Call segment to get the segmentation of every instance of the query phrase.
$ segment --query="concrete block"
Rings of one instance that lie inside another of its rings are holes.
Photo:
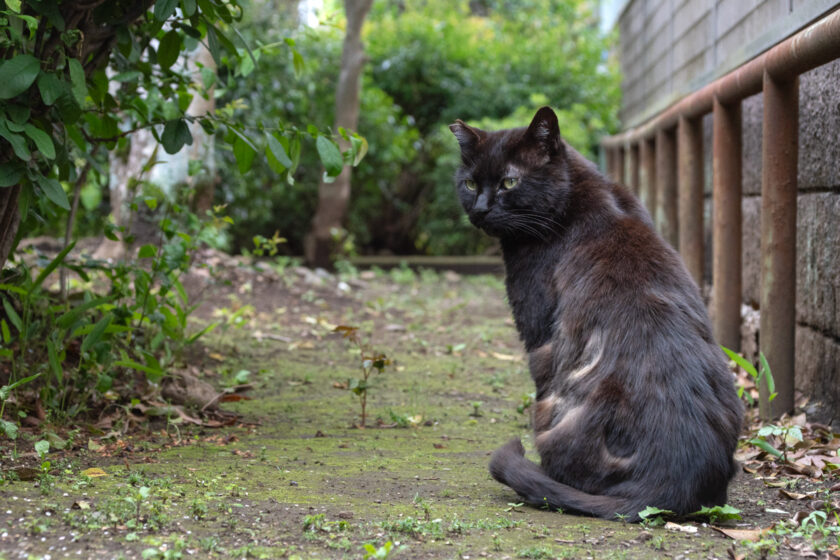
[[[743,197],[742,202],[742,290],[744,303],[758,308],[760,301],[760,229],[761,197]]]
[[[799,140],[798,180],[800,190],[833,188],[840,190],[840,141],[840,97],[838,93],[840,86],[840,60],[836,60],[800,76],[800,117]]]
[[[837,426],[840,421],[840,341],[825,336],[818,331],[804,325],[797,325],[795,336],[795,383],[796,389],[811,400],[806,408],[809,420]]]
[[[762,133],[763,111],[763,98],[761,93],[743,100],[742,105],[742,146],[743,158],[742,165],[743,195],[757,195],[761,193],[762,155]]]
[[[836,338],[840,338],[840,249],[840,193],[809,193],[798,196],[797,213],[797,298],[796,307],[797,321],[807,324]]]

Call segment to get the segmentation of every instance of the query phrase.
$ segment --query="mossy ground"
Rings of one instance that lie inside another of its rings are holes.
[[[744,554],[760,557],[758,549],[734,542],[700,523],[696,534],[567,515],[521,506],[514,493],[490,479],[486,467],[491,450],[518,434],[530,448],[529,417],[516,409],[533,390],[498,276],[460,277],[452,274],[414,273],[405,269],[353,278],[321,277],[290,268],[277,275],[274,271],[232,270],[204,292],[196,279],[192,287],[204,297],[196,321],[207,322],[217,309],[254,305],[241,328],[218,329],[202,340],[203,347],[188,353],[190,365],[218,384],[229,382],[242,370],[249,370],[253,399],[223,405],[242,416],[237,426],[213,430],[175,423],[158,423],[126,436],[92,437],[84,426],[76,433],[75,448],[53,456],[51,474],[28,481],[7,480],[0,488],[0,558],[362,558],[367,543],[376,548],[393,542],[393,558],[727,558]],[[384,373],[373,375],[368,404],[368,429],[359,429],[359,401],[341,384],[360,374],[358,350],[330,329],[339,324],[359,326],[372,347],[394,360]],[[761,500],[773,500],[761,484],[743,474],[733,484],[731,502],[744,511],[746,527],[768,526],[774,519]],[[108,476],[89,478],[81,472],[99,466]],[[13,455],[6,445],[3,462]]]

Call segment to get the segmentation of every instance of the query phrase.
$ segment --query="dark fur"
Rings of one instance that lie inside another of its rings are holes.
[[[544,106],[527,128],[485,132],[458,121],[450,127],[461,145],[462,165],[456,173],[458,195],[473,224],[501,240],[505,263],[507,292],[517,328],[530,356],[529,365],[538,396],[532,414],[541,466],[524,458],[524,449],[517,437],[497,450],[490,461],[491,476],[518,492],[528,503],[610,519],[619,514],[633,520],[648,505],[684,514],[725,502],[727,485],[735,470],[733,455],[742,421],[742,408],[721,351],[713,339],[701,297],[677,253],[654,231],[649,215],[630,192],[602,176],[595,167],[561,140],[554,111]],[[518,177],[518,184],[507,191],[501,182],[508,176]],[[475,190],[468,190],[466,181],[474,181]]]

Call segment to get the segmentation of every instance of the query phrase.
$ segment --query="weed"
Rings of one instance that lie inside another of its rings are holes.
[[[642,521],[642,525],[649,527],[653,527],[663,525],[665,524],[665,517],[674,515],[674,511],[657,508],[652,506],[649,506],[642,510],[638,514]]]
[[[386,559],[391,556],[392,551],[397,551],[402,550],[406,547],[401,546],[394,550],[394,543],[390,541],[386,541],[381,547],[377,548],[374,544],[366,543],[363,546],[365,553],[363,557],[364,560],[372,559],[379,560]]]
[[[800,427],[795,425],[789,426],[781,426],[771,424],[761,427],[757,432],[756,437],[749,440],[749,443],[770,454],[787,462],[787,452],[792,450],[799,443],[803,441],[803,435]],[[778,448],[773,446],[768,439],[771,435],[777,441],[779,441]]]
[[[360,427],[364,429],[366,421],[366,410],[368,391],[370,387],[369,378],[374,371],[381,374],[387,366],[392,364],[391,360],[384,354],[373,350],[367,345],[362,343],[358,327],[346,326],[337,326],[333,331],[342,333],[343,337],[350,340],[359,349],[361,362],[362,378],[350,378],[347,383],[347,389],[359,397],[361,409],[361,420]]]
[[[520,550],[516,553],[518,558],[538,559],[544,559],[553,558],[553,554],[550,548],[543,546],[531,546]]]
[[[727,505],[710,507],[703,506],[700,510],[689,515],[691,517],[701,517],[708,518],[709,522],[713,524],[721,521],[734,520],[741,520],[740,510],[727,504]]]
[[[662,535],[658,535],[651,538],[649,545],[656,550],[660,551],[664,549],[664,539]]]
[[[755,366],[743,357],[728,348],[721,346],[726,355],[749,374],[757,387],[761,387],[761,382],[766,379],[766,384],[768,391],[768,402],[774,400],[776,396],[774,380],[769,365],[762,351],[759,355],[760,368],[757,370]],[[738,386],[738,398],[744,398],[751,407],[756,405],[753,398],[743,386]]]
[[[532,406],[533,402],[536,397],[535,393],[531,393],[521,396],[520,403],[516,409],[519,414],[524,414],[526,410]]]

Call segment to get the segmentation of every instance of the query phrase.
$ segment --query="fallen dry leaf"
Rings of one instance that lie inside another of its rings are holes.
[[[499,360],[506,361],[515,361],[520,360],[518,356],[506,354],[495,352],[490,352],[491,356]]]
[[[698,532],[697,527],[692,525],[681,525],[676,523],[670,522],[666,522],[664,526],[666,530],[681,532],[690,534],[694,534]]]
[[[784,489],[780,489],[779,492],[782,497],[786,497],[793,500],[801,500],[809,497],[809,494],[803,493],[797,493],[788,491]]]
[[[761,529],[733,529],[711,526],[711,528],[734,540],[739,541],[747,540],[746,541],[756,542],[760,540],[762,536],[771,530],[773,526]]]
[[[94,468],[88,468],[81,472],[82,475],[93,478],[107,476],[109,475],[106,472],[100,468],[92,467]]]

